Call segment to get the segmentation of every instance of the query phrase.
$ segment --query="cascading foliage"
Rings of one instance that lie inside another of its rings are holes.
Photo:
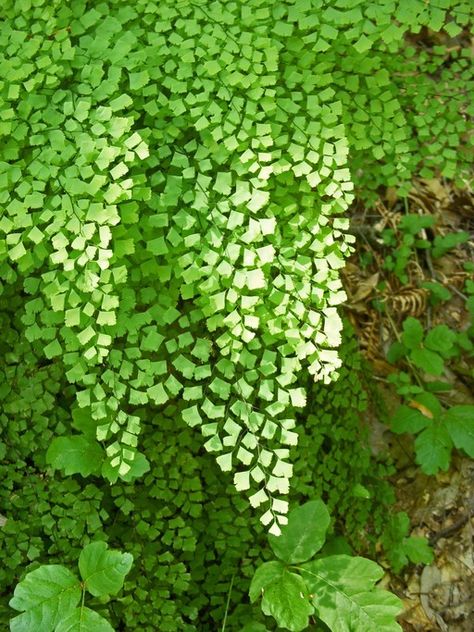
[[[234,2],[110,0],[103,2],[44,0],[5,1],[0,36],[3,76],[0,97],[1,168],[0,173],[0,277],[4,296],[22,296],[14,324],[22,343],[5,373],[10,380],[16,365],[51,374],[60,367],[76,394],[76,407],[62,422],[48,452],[48,463],[68,473],[101,474],[109,480],[132,480],[150,467],[138,448],[143,407],[172,407],[177,421],[197,428],[223,471],[233,471],[236,489],[247,492],[254,507],[263,506],[262,522],[277,534],[288,510],[285,499],[292,471],[288,451],[297,443],[296,412],[305,405],[305,374],[327,383],[337,374],[341,321],[335,309],[345,299],[338,272],[352,246],[344,213],[353,199],[354,184],[367,190],[383,184],[403,186],[416,170],[428,177],[437,169],[463,182],[470,155],[467,117],[474,112],[468,98],[472,73],[464,48],[450,45],[470,19],[472,4],[454,0],[420,1],[315,0]],[[445,33],[429,53],[419,54],[403,40],[408,31],[416,33],[423,27]],[[448,81],[460,91],[447,97],[439,94]]]

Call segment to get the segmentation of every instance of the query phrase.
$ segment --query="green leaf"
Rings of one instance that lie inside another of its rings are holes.
[[[472,458],[474,458],[474,405],[459,405],[451,408],[445,412],[443,419],[444,424],[456,448],[461,449]]]
[[[441,302],[445,301],[449,301],[452,297],[451,292],[441,284],[437,282],[425,282],[421,284],[421,288],[422,287],[429,290],[431,293],[430,301],[435,305]]]
[[[433,558],[433,553],[426,539],[422,537],[406,537],[410,529],[410,523],[408,515],[404,512],[398,512],[390,517],[384,530],[381,541],[390,564],[395,573],[399,573],[409,562],[430,564]]]
[[[427,373],[438,376],[444,372],[444,362],[442,357],[437,353],[428,349],[416,349],[411,353],[410,357],[414,365],[421,369]]]
[[[432,417],[437,418],[442,413],[443,409],[441,404],[439,400],[433,393],[429,392],[421,392],[414,397],[414,401],[420,404],[427,409],[425,414],[429,416],[431,412]]]
[[[122,94],[110,102],[109,105],[113,111],[114,111],[128,107],[133,104],[133,101],[130,96],[126,95],[127,94]]]
[[[120,477],[126,482],[131,482],[135,479],[140,478],[146,473],[150,470],[150,464],[148,460],[144,454],[137,452],[135,455],[129,471],[125,474]]]
[[[62,354],[62,348],[59,342],[56,339],[44,347],[44,352],[46,357],[49,359],[56,357]]]
[[[267,627],[264,625],[260,623],[256,622],[249,622],[244,625],[244,627],[238,632],[269,632]]]
[[[150,465],[148,460],[141,452],[136,452],[132,462],[127,464],[131,467],[125,474],[119,474],[119,468],[112,466],[109,460],[105,460],[102,465],[101,472],[102,476],[112,483],[116,483],[120,479],[126,482],[131,482],[136,479],[141,477],[150,470]]]
[[[399,224],[399,228],[403,231],[410,234],[415,235],[424,228],[427,228],[433,226],[435,222],[435,217],[431,215],[405,214],[401,219]]]
[[[362,35],[359,39],[354,45],[354,47],[359,54],[361,54],[366,52],[372,47],[373,41],[366,36],[367,35],[362,34]]]
[[[287,570],[284,570],[281,576],[264,588],[261,607],[264,614],[274,617],[278,626],[293,632],[299,632],[305,629],[309,623],[309,616],[315,611],[309,600],[308,594],[308,590],[302,578],[298,575],[291,573]]]
[[[444,25],[444,30],[448,33],[450,37],[454,38],[462,32],[462,27],[457,24],[456,23],[451,21]]]
[[[109,550],[106,543],[102,541],[89,543],[81,552],[79,559],[79,570],[87,590],[93,595],[97,597],[115,594],[122,588],[125,576],[131,569],[133,558],[132,554]]]
[[[84,477],[99,473],[104,456],[103,450],[98,443],[94,440],[81,435],[72,435],[68,437],[58,437],[54,438],[49,447],[46,454],[46,461],[55,469],[60,469],[67,475],[76,474],[80,474]]]
[[[148,388],[147,391],[148,396],[155,402],[155,404],[159,405],[163,404],[169,400],[169,396],[164,387],[162,383],[158,383],[153,386]]]
[[[86,607],[80,607],[82,608],[77,608],[68,616],[61,621],[59,625],[55,628],[54,632],[114,632],[112,627],[107,620],[94,611]]]
[[[390,347],[387,353],[387,360],[394,365],[397,361],[406,356],[407,350],[405,346],[401,342],[395,341]]]
[[[324,503],[320,500],[314,500],[296,508],[288,514],[288,524],[281,528],[281,536],[268,535],[269,542],[276,556],[287,563],[292,564],[303,562],[311,558],[324,544],[328,527],[330,523],[330,516]]]
[[[417,437],[415,441],[416,461],[424,472],[429,475],[436,474],[440,469],[446,471],[449,466],[452,443],[449,435],[447,429],[439,424],[432,424],[421,432]]]
[[[383,569],[373,562],[364,558],[336,555],[306,563],[302,568],[302,575],[310,592],[314,595],[313,601],[318,617],[334,632],[401,632],[401,628],[395,619],[402,609],[401,601],[391,593],[375,588],[375,584],[383,575]]]
[[[344,554],[345,555],[352,555],[353,551],[351,546],[347,540],[344,536],[332,536],[328,539],[327,539],[325,544],[319,555],[323,556]]]
[[[351,492],[353,496],[357,498],[361,498],[370,499],[371,497],[370,491],[364,486],[359,483],[356,483],[352,488]]]
[[[416,349],[421,343],[423,339],[423,328],[419,320],[412,317],[409,317],[404,321],[403,326],[403,332],[401,338],[404,345],[409,349]]]
[[[403,541],[403,549],[405,554],[410,561],[415,564],[430,564],[434,558],[434,553],[426,538],[418,536],[411,536]]]
[[[131,90],[138,90],[142,88],[148,84],[150,78],[147,70],[143,70],[138,72],[129,74],[130,86]]]
[[[251,603],[255,602],[263,593],[264,589],[270,584],[280,579],[286,567],[279,561],[270,561],[259,566],[255,572],[250,585],[249,591],[249,595]]]
[[[71,613],[80,601],[81,591],[80,583],[73,573],[63,566],[59,565],[44,565],[27,574],[23,580],[16,586],[13,597],[8,604],[13,608],[24,613],[12,619],[10,626],[11,632],[51,632],[60,621]]]
[[[410,433],[415,434],[431,423],[431,420],[416,409],[402,404],[396,411],[391,420],[391,427],[394,432],[399,434],[406,433]]]
[[[450,232],[443,236],[439,235],[435,237],[434,243],[432,251],[432,256],[435,258],[441,257],[450,250],[469,240],[470,236],[468,232],[464,231],[460,231],[458,232]]]
[[[470,296],[467,300],[466,303],[466,307],[469,311],[471,315],[472,316],[470,317],[474,319],[474,296]]]
[[[447,326],[445,325],[438,325],[431,330],[427,335],[425,339],[424,344],[426,347],[443,355],[449,353],[453,346],[456,338],[456,333]]]

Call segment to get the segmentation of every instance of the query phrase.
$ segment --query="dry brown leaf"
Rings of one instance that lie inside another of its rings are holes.
[[[416,409],[420,412],[426,417],[430,419],[433,419],[433,413],[425,406],[417,401],[411,400],[408,405],[410,407]]]
[[[397,372],[397,368],[387,362],[383,359],[374,358],[371,361],[375,374],[382,377],[386,377],[389,375]]]
[[[392,311],[399,315],[410,315],[414,317],[420,316],[426,311],[428,292],[425,288],[407,287],[402,289],[398,292],[388,297],[387,301]]]
[[[436,199],[442,202],[446,203],[449,199],[449,193],[445,186],[437,179],[435,178],[433,179],[423,179],[422,182],[433,195]]]
[[[379,279],[379,273],[377,272],[369,277],[360,281],[353,296],[351,298],[351,303],[357,303],[370,296],[376,287],[378,283]]]

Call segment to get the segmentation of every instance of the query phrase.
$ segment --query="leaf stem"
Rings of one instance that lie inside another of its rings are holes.
[[[231,595],[236,572],[234,571],[233,575],[232,575],[230,583],[228,592],[227,597],[225,612],[222,625],[221,632],[225,632],[230,602]]]

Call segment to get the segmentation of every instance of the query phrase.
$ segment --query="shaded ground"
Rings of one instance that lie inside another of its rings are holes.
[[[474,628],[474,463],[471,459],[455,458],[449,472],[433,477],[424,476],[417,468],[411,467],[400,473],[394,481],[400,497],[396,508],[406,511],[411,518],[414,535],[425,535],[434,548],[435,562],[429,566],[412,567],[400,577],[390,577],[389,588],[404,600],[406,610],[400,622],[407,632],[432,632],[440,630],[444,632],[471,632]]]
[[[406,435],[398,436],[391,433],[385,421],[402,401],[387,379],[396,369],[386,361],[387,348],[398,338],[403,320],[410,316],[418,318],[426,329],[443,323],[457,331],[465,331],[470,324],[465,287],[474,277],[464,264],[474,260],[474,198],[451,188],[448,184],[437,180],[415,182],[408,200],[401,201],[390,191],[374,209],[357,208],[351,224],[360,244],[346,271],[345,283],[348,294],[350,315],[366,357],[371,363],[378,392],[386,412],[372,411],[369,421],[372,432],[372,447],[375,452],[384,451],[389,444],[397,469],[393,482],[398,498],[395,510],[406,512],[410,517],[413,535],[424,535],[434,547],[435,559],[430,566],[411,566],[398,576],[386,575],[385,585],[403,599],[406,609],[400,620],[405,632],[472,632],[474,628],[474,461],[453,452],[450,471],[427,477],[414,462],[413,437]],[[430,249],[411,248],[406,264],[405,276],[386,269],[384,262],[403,246],[402,218],[407,214],[436,217],[435,225],[423,230],[416,236],[432,243],[436,237],[462,230],[471,234],[468,241],[438,258],[432,258]],[[467,353],[450,362],[443,377],[452,387],[443,397],[445,406],[474,403],[474,369]],[[427,282],[438,284],[450,292],[450,299],[435,303],[425,286]],[[385,230],[393,231],[393,242],[390,246],[382,236]]]

